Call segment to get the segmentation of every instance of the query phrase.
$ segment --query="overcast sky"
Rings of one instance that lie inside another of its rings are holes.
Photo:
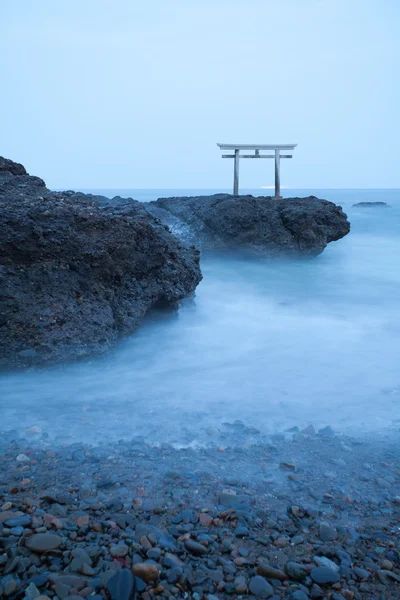
[[[400,65],[400,0],[186,0],[0,0],[0,124],[0,154],[23,163],[30,173],[42,176],[52,188],[230,188],[233,168],[231,160],[222,160],[216,142],[255,143],[299,143],[292,160],[282,161],[282,184],[293,187],[400,187],[399,149]],[[241,161],[241,186],[253,188],[273,184],[273,161]]]

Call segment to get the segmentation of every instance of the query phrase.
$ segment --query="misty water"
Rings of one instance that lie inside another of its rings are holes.
[[[312,260],[244,260],[221,258],[202,258],[203,279],[194,298],[183,302],[178,312],[156,313],[149,316],[140,328],[107,356],[63,367],[5,374],[0,375],[1,413],[1,430],[22,430],[35,424],[57,439],[95,442],[143,436],[147,442],[192,445],[208,443],[223,423],[239,420],[266,433],[309,424],[319,427],[330,425],[338,431],[352,434],[393,431],[400,428],[400,383],[399,360],[400,338],[400,190],[314,190],[314,194],[342,205],[351,220],[352,232],[344,239],[329,245],[323,254]],[[129,196],[146,201],[162,196],[209,193],[204,190],[93,190],[94,193]],[[384,201],[392,207],[353,208],[351,204],[361,201]],[[291,191],[285,195],[308,195],[308,190]],[[251,192],[258,195],[269,193],[261,190]]]

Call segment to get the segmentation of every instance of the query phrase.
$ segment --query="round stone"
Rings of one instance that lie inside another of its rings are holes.
[[[258,598],[268,598],[272,596],[274,592],[272,586],[261,576],[258,575],[251,578],[249,586],[249,589],[252,594]]]
[[[257,574],[271,579],[276,579],[281,581],[285,581],[288,577],[285,572],[279,569],[272,567],[269,565],[261,562],[257,568]]]
[[[190,539],[185,542],[185,546],[188,551],[192,554],[196,556],[198,556],[203,555],[207,553],[207,548],[201,544]]]
[[[312,580],[318,584],[332,584],[338,582],[340,578],[339,574],[334,570],[328,567],[317,567],[311,571],[311,576]]]
[[[334,541],[337,537],[337,531],[327,523],[322,523],[320,524],[319,531],[319,536],[322,541]]]
[[[290,597],[290,600],[309,600],[309,596],[304,592],[300,590],[295,590]]]
[[[136,563],[132,568],[134,575],[140,577],[144,582],[157,581],[159,573],[157,566],[151,563]]]
[[[40,534],[35,534],[30,537],[26,539],[25,546],[30,550],[37,553],[43,553],[57,549],[61,545],[62,541],[61,537],[55,534],[39,533]]]
[[[296,581],[301,581],[307,577],[307,569],[305,565],[297,563],[293,561],[289,561],[285,566],[285,571],[289,578]]]
[[[317,566],[321,567],[325,566],[330,568],[338,572],[340,571],[340,567],[335,562],[324,556],[315,556],[314,558],[314,562],[315,562]]]
[[[112,556],[116,558],[120,558],[125,557],[128,553],[129,549],[127,545],[122,543],[118,544],[115,544],[110,547],[110,552]]]
[[[246,594],[247,592],[247,584],[246,579],[244,576],[240,576],[235,579],[235,589],[237,594]]]

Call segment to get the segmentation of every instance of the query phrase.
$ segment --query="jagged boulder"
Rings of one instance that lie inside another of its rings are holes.
[[[170,226],[175,234],[190,240],[206,251],[243,251],[258,255],[271,256],[315,256],[321,253],[329,242],[339,240],[350,232],[350,224],[342,208],[331,202],[314,197],[281,199],[277,200],[271,197],[234,196],[223,193],[210,196],[161,198],[150,204],[148,210]]]
[[[0,369],[60,362],[107,351],[122,336],[130,333],[137,327],[149,309],[158,304],[174,304],[194,291],[201,279],[198,250],[184,246],[168,229],[147,212],[143,204],[133,200],[113,204],[92,196],[73,192],[50,192],[40,178],[29,176],[22,165],[0,157]]]

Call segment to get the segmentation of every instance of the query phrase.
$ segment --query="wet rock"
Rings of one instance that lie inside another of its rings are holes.
[[[324,522],[321,522],[319,528],[319,536],[322,541],[333,541],[337,539],[337,532],[335,528],[331,527],[328,523]]]
[[[400,583],[400,575],[397,574],[391,571],[382,570],[378,570],[376,574],[380,580],[380,581],[386,585],[387,585],[390,580],[397,581],[395,582]]]
[[[314,562],[315,562],[317,566],[323,566],[328,567],[338,572],[339,572],[340,568],[335,562],[324,556],[315,556],[314,558]]]
[[[235,537],[247,537],[249,534],[250,533],[248,528],[243,526],[240,526],[236,528],[234,532]]]
[[[106,586],[112,600],[135,600],[136,596],[136,586],[135,579],[130,570],[123,568],[115,573],[114,575],[109,578]]]
[[[249,589],[250,593],[258,598],[270,598],[274,592],[272,586],[261,576],[258,575],[251,578],[249,585]]]
[[[377,478],[376,482],[379,487],[385,489],[389,489],[391,488],[391,484],[387,479],[381,478]]]
[[[393,563],[389,560],[386,559],[382,560],[380,564],[381,568],[381,569],[386,570],[392,570],[393,568]]]
[[[179,566],[182,566],[184,563],[176,556],[168,553],[164,555],[163,561],[163,565],[168,568]]]
[[[25,454],[20,454],[16,457],[16,461],[22,463],[26,462],[26,463],[30,462],[31,459]]]
[[[62,600],[66,598],[71,594],[69,594],[71,587],[59,581],[55,583],[55,591],[58,597]]]
[[[113,557],[121,558],[126,556],[127,555],[129,551],[129,547],[125,544],[123,543],[119,543],[121,544],[115,544],[110,547],[110,552]]]
[[[26,173],[17,175],[12,172],[14,164],[0,156],[0,254],[3,260],[0,275],[0,312],[2,316],[0,327],[0,368],[4,369],[61,362],[107,351],[123,336],[135,331],[147,312],[157,303],[172,306],[192,292],[200,282],[199,253],[194,247],[187,248],[148,212],[145,205],[131,199],[110,202],[107,198],[96,197],[78,192],[53,192],[47,189],[43,181]]]
[[[330,202],[313,197],[278,200],[269,197],[233,196],[226,194],[217,194],[212,196],[168,198],[161,198],[154,202],[149,203],[149,210],[155,215],[169,225],[184,239],[193,241],[202,249],[208,251],[245,251],[252,254],[273,256],[282,255],[296,256],[300,255],[313,256],[320,254],[329,242],[340,239],[349,232],[350,226],[341,208]]]
[[[213,519],[210,514],[205,513],[201,513],[199,516],[199,520],[200,524],[206,527],[208,527],[212,524],[213,520]]]
[[[292,471],[296,471],[296,466],[294,462],[290,462],[284,461],[279,464],[281,469],[286,470]]]
[[[310,574],[313,581],[319,585],[328,584],[332,584],[337,582],[340,580],[340,576],[337,571],[328,567],[317,567],[312,570]]]
[[[289,598],[289,600],[308,600],[309,598],[308,594],[301,590],[297,590],[293,592],[292,592]]]
[[[90,519],[89,515],[85,514],[86,515],[79,515],[77,519],[77,524],[79,528],[84,528],[88,526],[90,521]]]
[[[168,572],[168,578],[167,578],[169,583],[174,584],[178,582],[182,576],[184,572],[182,566],[178,566],[173,568]]]
[[[357,578],[361,580],[367,580],[371,575],[371,573],[365,569],[358,567],[354,567],[353,571]]]
[[[185,542],[185,548],[192,554],[196,556],[200,556],[208,553],[208,552],[207,548],[203,545],[191,539],[190,539]]]
[[[246,594],[248,589],[246,578],[244,576],[240,576],[235,579],[234,583],[235,587],[235,590],[237,594]]]
[[[23,516],[25,516],[22,512],[18,511],[13,512],[7,509],[1,512],[0,513],[0,524],[1,524],[8,520]]]
[[[310,425],[308,426],[302,430],[301,429],[301,433],[304,435],[308,435],[313,436],[316,434],[316,431],[313,425]]]
[[[18,582],[14,579],[9,579],[4,585],[4,595],[7,597],[14,595],[17,591],[19,587]]]
[[[231,508],[239,508],[237,509],[244,508],[244,509],[249,506],[250,501],[250,497],[246,495],[239,495],[227,493],[221,493],[219,499],[220,504],[226,507]]]
[[[62,538],[60,536],[53,534],[39,533],[33,535],[25,540],[25,544],[28,549],[34,552],[41,553],[47,552],[58,549],[62,542]]]
[[[323,437],[334,437],[335,435],[335,433],[331,426],[326,426],[318,431],[319,435]]]
[[[295,581],[300,581],[304,580],[307,576],[308,572],[306,566],[296,562],[290,561],[284,567],[285,571],[289,578]]]
[[[157,566],[151,563],[136,563],[132,568],[134,575],[141,578],[143,581],[148,582],[153,581],[157,581],[159,575],[159,571]]]
[[[288,575],[283,571],[270,566],[270,565],[261,562],[257,568],[257,574],[262,576],[268,579],[274,579],[284,581],[288,578]]]
[[[30,525],[31,523],[31,518],[29,515],[26,515],[15,518],[12,518],[5,521],[5,525],[8,527],[25,527]]]

